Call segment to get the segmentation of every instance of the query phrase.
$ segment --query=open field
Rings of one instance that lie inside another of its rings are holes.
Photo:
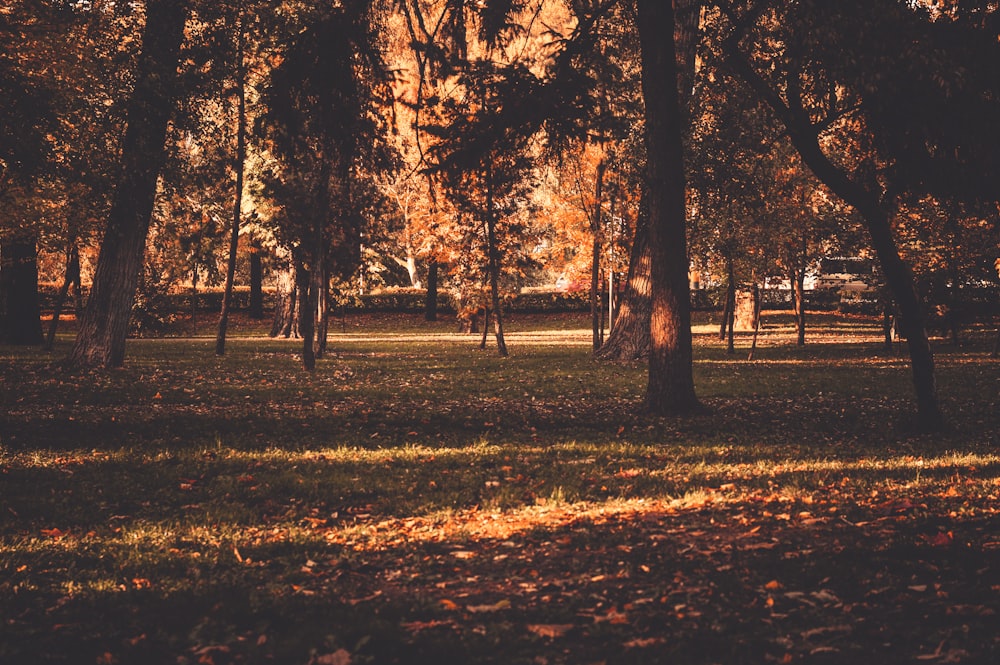
[[[817,315],[810,345],[797,349],[781,315],[769,318],[757,361],[726,355],[707,321],[697,321],[695,377],[706,411],[687,418],[651,419],[638,410],[646,377],[642,366],[605,365],[591,360],[585,315],[519,316],[510,321],[510,359],[478,349],[478,337],[455,334],[453,322],[389,315],[347,318],[331,327],[330,352],[311,375],[298,369],[296,341],[266,339],[258,329],[240,328],[220,360],[210,338],[130,340],[125,370],[69,373],[57,366],[70,341],[63,336],[52,354],[0,346],[0,663],[603,663],[1000,663],[1000,449],[1000,361],[990,358],[986,332],[972,332],[965,347],[937,346],[939,391],[951,428],[931,436],[910,429],[911,389],[905,353],[883,354],[879,329],[867,321]]]

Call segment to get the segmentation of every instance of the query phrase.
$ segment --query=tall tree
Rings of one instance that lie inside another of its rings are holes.
[[[236,153],[234,157],[233,167],[235,172],[233,192],[233,208],[224,288],[216,339],[215,354],[221,356],[225,354],[225,348],[229,314],[232,304],[237,258],[239,235],[242,222],[242,204],[244,193],[244,177],[246,161],[247,139],[247,103],[245,49],[245,23],[244,8],[241,3],[235,8],[233,26],[235,41],[234,91],[237,101]]]
[[[919,422],[932,429],[942,422],[923,307],[914,286],[911,267],[900,257],[894,226],[902,203],[909,197],[932,193],[961,197],[995,197],[995,187],[986,183],[998,175],[997,147],[1000,143],[995,121],[998,84],[995,67],[987,64],[997,59],[996,35],[971,31],[956,24],[933,21],[913,4],[888,0],[831,4],[809,1],[789,5],[761,1],[741,10],[723,2],[731,29],[723,44],[729,63],[783,124],[793,145],[817,178],[861,215],[888,286],[899,309],[910,356]],[[771,50],[756,48],[765,42],[777,46]],[[961,69],[963,77],[955,81],[952,71]]]
[[[651,287],[650,274],[651,265],[648,245],[649,233],[648,202],[639,215],[629,262],[628,273],[617,316],[607,341],[597,353],[597,357],[607,360],[626,362],[648,357],[650,345]],[[674,24],[672,32],[675,46],[678,96],[682,118],[689,118],[688,110],[695,79],[695,68],[702,0],[675,0],[673,4],[674,12]],[[643,189],[644,198],[649,192]]]
[[[649,215],[649,239],[651,270],[651,300],[649,374],[645,400],[647,409],[654,414],[661,415],[690,412],[698,406],[694,388],[686,232],[685,178],[682,142],[682,118],[677,87],[677,67],[674,34],[674,15],[672,5],[651,0],[637,0],[637,16],[642,58],[642,87],[645,106]]]
[[[122,143],[120,171],[90,295],[70,357],[71,363],[93,366],[117,367],[123,364],[128,323],[141,268],[159,172],[164,162],[166,129],[177,92],[177,69],[188,9],[187,0],[151,0],[147,4],[141,51],[136,68],[135,87],[129,103],[126,132]]]

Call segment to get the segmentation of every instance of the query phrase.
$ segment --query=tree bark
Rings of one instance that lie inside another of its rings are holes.
[[[309,371],[314,370],[316,361],[314,346],[315,304],[315,292],[313,288],[313,282],[309,271],[300,257],[295,258],[295,271],[296,291],[298,295],[298,300],[296,308],[298,313],[298,328],[302,341],[301,347],[303,368]]]
[[[237,147],[234,166],[235,172],[234,197],[226,275],[215,348],[216,355],[223,356],[225,352],[229,313],[232,304],[240,226],[242,219],[242,204],[245,162],[246,158],[246,96],[244,54],[244,39],[242,7],[240,7],[236,22],[237,57],[236,76],[237,100]]]
[[[428,264],[428,268],[427,285],[425,297],[425,308],[424,317],[426,321],[437,321],[437,315],[438,281],[439,265],[436,259],[431,258]]]
[[[509,353],[505,343],[503,328],[503,321],[500,297],[500,286],[501,260],[496,233],[496,213],[494,207],[494,199],[492,177],[492,166],[488,166],[486,170],[486,190],[487,204],[486,219],[488,262],[490,289],[492,307],[487,309],[488,314],[492,308],[494,324],[494,330],[497,343],[498,352],[501,357],[508,357]]]
[[[591,217],[592,249],[590,300],[592,327],[592,347],[595,352],[601,348],[603,329],[601,318],[603,311],[600,288],[600,268],[602,248],[602,207],[604,174],[606,169],[606,160],[602,157],[596,168],[594,196],[595,200]]]
[[[917,295],[911,270],[900,256],[892,232],[890,216],[875,190],[853,180],[826,156],[819,142],[819,131],[813,124],[801,98],[798,74],[794,71],[787,77],[784,98],[756,73],[732,40],[726,44],[730,63],[746,82],[774,111],[786,129],[793,145],[812,173],[836,195],[855,209],[864,220],[888,287],[899,309],[902,329],[907,341],[917,405],[917,417],[923,429],[938,429],[944,424],[936,392],[933,355],[926,330],[925,319],[921,303]]]
[[[6,343],[16,345],[41,345],[44,341],[41,322],[38,286],[37,247],[35,238],[8,237],[0,240],[0,338]]]
[[[761,323],[761,318],[762,300],[759,285],[755,282],[753,286],[754,314],[753,318],[754,322],[752,341],[750,350],[748,354],[747,360],[750,361],[754,360],[755,354],[757,347],[758,340]]]
[[[806,342],[806,324],[807,324],[804,286],[805,274],[805,266],[797,266],[792,268],[790,276],[790,283],[792,290],[793,309],[796,324],[797,338],[797,346],[805,346]]]
[[[649,244],[651,261],[652,305],[650,332],[649,376],[646,393],[646,407],[654,416],[690,412],[698,406],[694,385],[686,236],[685,176],[681,135],[681,118],[677,86],[677,68],[674,38],[674,17],[672,4],[649,0],[637,0],[637,10],[642,66],[642,87],[645,106],[647,165],[649,188]]]
[[[650,291],[650,258],[648,248],[648,223],[645,215],[640,215],[631,251],[625,289],[621,297],[614,323],[606,342],[595,355],[599,359],[617,362],[628,362],[648,357],[650,343],[649,338],[649,325],[651,308]],[[644,191],[643,198],[648,198]]]
[[[119,367],[124,363],[125,343],[131,311],[139,278],[159,174],[165,159],[165,142],[167,126],[176,95],[178,61],[188,10],[188,0],[149,0],[146,5],[146,20],[142,38],[142,50],[137,64],[135,88],[129,103],[126,131],[122,143],[119,175],[91,291],[70,357],[70,363],[85,366]]]
[[[647,220],[640,214],[630,255],[628,275],[615,321],[606,341],[595,355],[598,358],[615,362],[626,362],[648,358],[650,346],[650,319],[652,307],[650,297],[650,262]],[[675,42],[676,76],[681,117],[686,118],[695,74],[695,57],[698,38],[702,0],[674,0],[674,24],[671,31]],[[643,198],[648,200],[648,192],[643,190]]]
[[[263,264],[261,254],[263,250],[258,240],[253,239],[250,244],[250,271],[249,316],[256,320],[264,319],[263,286]]]
[[[287,339],[292,335],[296,316],[297,293],[295,272],[294,267],[288,266],[278,274],[275,298],[275,310],[271,329],[269,334],[271,338],[281,336]]]

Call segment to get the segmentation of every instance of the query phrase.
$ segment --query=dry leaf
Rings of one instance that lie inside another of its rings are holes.
[[[557,638],[563,636],[575,627],[571,624],[530,624],[526,626],[529,631],[541,637],[550,638]]]

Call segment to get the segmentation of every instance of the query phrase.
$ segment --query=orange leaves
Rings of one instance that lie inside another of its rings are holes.
[[[529,632],[543,638],[552,639],[563,637],[575,627],[571,624],[528,624],[526,627]]]

